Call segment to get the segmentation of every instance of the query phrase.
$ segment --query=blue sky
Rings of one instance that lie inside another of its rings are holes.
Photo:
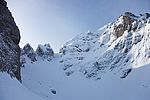
[[[20,46],[23,47],[26,43],[30,43],[35,49],[39,43],[43,44],[46,43],[50,43],[55,52],[59,52],[58,51],[63,43],[64,44],[67,41],[72,38],[77,34],[81,33],[86,32],[89,30],[93,31],[97,29],[110,22],[112,22],[117,19],[117,17],[127,11],[133,12],[134,14],[138,14],[148,12],[150,12],[150,0],[5,0],[8,2],[8,6],[11,11],[20,30],[21,34],[21,39]]]

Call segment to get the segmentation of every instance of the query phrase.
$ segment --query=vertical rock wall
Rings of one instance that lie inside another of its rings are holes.
[[[12,16],[12,15],[7,6],[7,5],[6,1],[2,0],[0,0],[0,71],[5,72],[6,72],[12,76],[12,77],[16,77],[17,79],[21,81],[20,68],[20,48],[18,44],[19,44],[20,38],[20,33],[18,27],[17,27],[13,17]]]

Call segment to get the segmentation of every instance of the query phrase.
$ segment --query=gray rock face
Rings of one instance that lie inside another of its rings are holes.
[[[54,55],[54,53],[51,47],[50,48],[50,44],[47,44],[43,45],[39,44],[36,50],[37,55],[41,57],[45,58],[49,60],[51,60],[51,59]]]
[[[141,20],[145,22],[143,23],[147,23],[148,20],[147,20],[150,16],[150,14],[149,13],[141,14],[139,15],[141,16],[137,16],[133,14],[130,12],[125,12],[124,15],[122,15],[118,18],[117,23],[119,23],[115,25],[114,30],[114,34],[117,38],[122,36],[125,31],[127,30],[129,33],[131,30],[136,31],[138,29],[139,29],[141,28],[137,26],[141,24],[142,24]]]
[[[21,81],[20,70],[20,48],[18,44],[19,44],[20,38],[20,33],[18,27],[17,27],[13,17],[12,16],[12,15],[7,6],[7,4],[4,0],[0,0],[0,71],[4,71],[8,73],[12,76],[17,78],[17,79]]]
[[[29,58],[31,58],[29,59],[33,62],[37,61],[37,55],[35,51],[33,49],[29,43],[27,44],[23,47],[23,48],[21,52],[21,55],[25,55]]]
[[[30,44],[29,43],[27,44],[22,48],[21,53],[21,59],[20,57],[21,66],[24,67],[27,62],[28,62],[29,60],[32,64],[40,59],[44,60],[51,61],[54,56],[54,53],[50,45],[51,44],[47,44],[43,45],[39,44],[35,52],[34,50]],[[28,59],[28,61],[26,60]]]
[[[135,19],[133,19],[138,17],[133,14],[129,12],[124,12],[126,13],[119,18],[120,19],[122,19],[122,23],[120,23],[117,25],[116,26],[114,29],[114,36],[115,34],[117,38],[123,35],[124,31],[126,30],[130,31],[132,26],[132,24]]]

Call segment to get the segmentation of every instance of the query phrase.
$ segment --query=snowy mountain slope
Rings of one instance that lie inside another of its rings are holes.
[[[21,84],[20,83],[18,80],[14,79],[11,78],[8,74],[4,73],[0,73],[0,100],[45,100],[43,99],[39,96],[32,92]]]
[[[4,95],[0,99],[7,100],[18,92],[7,93],[12,87],[11,83],[12,85],[18,87],[16,91],[18,90],[23,92],[22,97],[26,97],[30,100],[69,100],[133,100],[150,100],[150,77],[149,79],[150,71],[150,14],[146,13],[138,16],[128,12],[124,13],[126,14],[120,16],[115,22],[108,24],[94,32],[90,32],[84,33],[78,35],[74,38],[65,43],[58,54],[55,54],[49,44],[39,45],[35,51],[29,44],[25,45],[21,51],[22,75],[22,85],[18,83],[9,77],[3,76],[0,75],[0,93]],[[4,84],[7,80],[11,84]],[[8,97],[5,96],[6,92],[7,94]]]
[[[101,28],[95,32],[89,32],[80,34],[66,43],[60,50],[60,54],[56,54],[50,53],[48,57],[44,58],[38,55],[36,51],[33,50],[31,46],[24,46],[29,48],[26,51],[25,47],[22,52],[31,51],[21,56],[23,65],[22,71],[23,81],[23,85],[33,92],[46,100],[93,100],[100,100],[98,99],[107,100],[144,100],[149,100],[150,86],[149,71],[150,67],[150,38],[150,23],[149,14],[143,14],[139,16],[136,16],[131,13],[127,12],[119,17],[116,21],[105,26]],[[41,51],[45,51],[46,45],[42,45]],[[50,57],[50,60],[47,59]]]
[[[150,77],[149,79],[150,64],[142,66],[138,68],[136,68],[130,73],[128,77],[121,79],[117,76],[109,72],[106,74],[104,74],[104,78],[100,80],[95,81],[90,79],[85,78],[81,73],[77,71],[73,74],[68,77],[66,77],[66,76],[61,68],[61,66],[59,62],[61,58],[60,59],[59,55],[55,55],[53,59],[49,62],[49,61],[38,60],[38,61],[32,64],[33,63],[26,63],[25,65],[26,67],[22,69],[23,79],[23,85],[36,94],[42,97],[46,100],[94,100],[101,100],[99,99],[106,100],[149,100],[150,98],[149,94],[150,92]],[[52,91],[56,91],[56,94],[52,93]]]
[[[15,79],[10,79],[12,78],[5,73],[0,73],[0,100],[34,100],[45,100],[45,96],[49,96],[49,93],[54,94],[55,94],[56,91],[52,88],[50,88],[50,92],[47,92],[46,89],[49,89],[48,84],[45,84],[45,88],[43,89],[43,88],[40,82],[43,77],[41,79],[39,76],[39,81],[36,79],[32,78],[33,76],[29,72],[34,73],[38,74],[36,76],[40,75],[41,71],[41,68],[38,72],[40,73],[36,73],[35,71],[31,72],[31,69],[27,70],[28,67],[26,67],[27,72],[26,73],[23,72],[21,76],[22,76],[22,84]],[[42,60],[41,65],[45,58],[46,59],[48,60],[46,61],[50,61],[53,56],[54,55],[52,50],[49,44],[42,45],[38,45],[38,50],[37,48],[36,53],[33,49],[28,43],[23,49],[21,53],[22,57],[21,63],[24,64],[27,62],[32,64],[36,61],[38,60],[38,61]],[[24,66],[22,66],[22,70],[23,70]],[[41,66],[39,67],[43,68]],[[30,87],[27,86],[30,85]],[[32,74],[34,75],[36,74]],[[39,86],[39,90],[38,88]],[[41,86],[42,88],[41,90]],[[26,85],[27,84],[29,85]]]
[[[119,77],[124,78],[128,75],[127,74],[131,72],[132,68],[141,66],[150,63],[150,53],[149,55],[150,48],[149,43],[150,45],[149,33],[150,35],[150,15],[146,13],[147,14],[141,14],[140,16],[136,16],[131,13],[127,12],[125,14],[120,16],[116,21],[105,26],[101,28],[97,31],[92,33],[93,32],[83,33],[85,34],[80,34],[71,40],[64,44],[60,51],[62,57],[60,62],[67,75],[71,74],[77,70],[81,72],[88,78],[101,79],[101,78],[104,74],[102,73],[106,73],[110,71],[114,71],[112,72],[120,74]]]

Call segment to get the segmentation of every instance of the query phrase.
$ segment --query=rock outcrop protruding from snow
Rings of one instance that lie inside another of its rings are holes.
[[[24,56],[26,55],[29,59],[30,57],[30,60],[33,62],[37,61],[37,55],[35,51],[33,49],[29,43],[25,45],[22,50],[21,55],[25,55]],[[24,63],[24,62],[25,61],[21,62]]]
[[[29,43],[25,45],[21,51],[21,60],[20,61],[22,64],[23,67],[24,65],[27,61],[28,58],[31,63],[35,62],[39,59],[50,61],[53,57],[54,55],[54,53],[50,45],[51,44],[47,44],[43,45],[39,44],[35,52],[34,50]]]
[[[47,44],[43,45],[39,44],[36,50],[37,55],[43,58],[45,58],[49,60],[54,56],[54,53],[51,47],[50,48],[50,44]]]
[[[124,31],[128,30],[129,32],[131,30],[132,24],[135,19],[136,18],[138,17],[133,14],[129,12],[125,12],[125,14],[120,16],[116,22],[117,23],[113,25],[115,25],[114,28],[114,34],[117,38],[123,35]]]
[[[12,15],[7,6],[7,5],[6,1],[2,0],[0,0],[0,70],[3,71],[7,72],[8,73],[12,76],[17,78],[17,79],[21,81],[20,70],[20,48],[18,44],[19,44],[20,38],[20,33],[18,27],[17,27],[13,17],[12,16]]]

